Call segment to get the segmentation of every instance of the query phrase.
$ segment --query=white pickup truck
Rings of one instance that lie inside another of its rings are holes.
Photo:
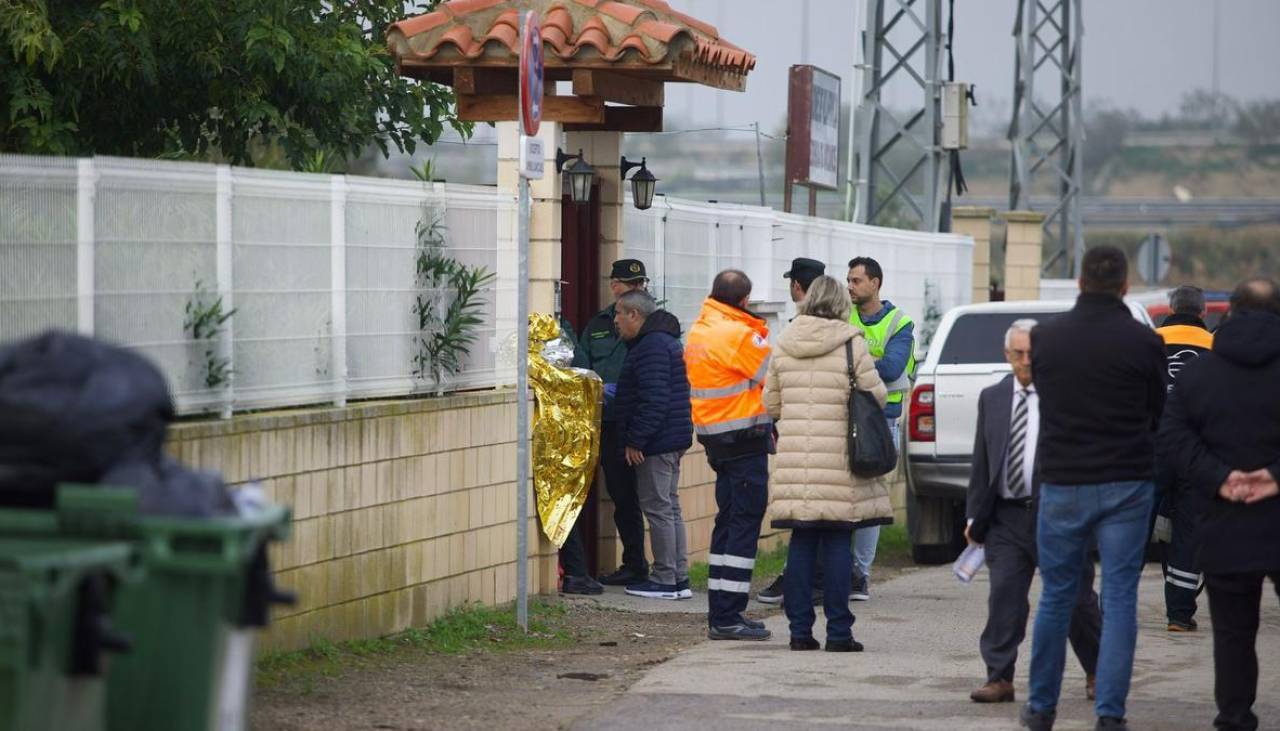
[[[943,563],[954,559],[963,547],[964,503],[970,474],[980,392],[1012,371],[1003,354],[1003,336],[1013,321],[1029,318],[1041,321],[1070,309],[1075,302],[1065,301],[1026,301],[974,304],[953,308],[944,315],[925,359],[918,367],[915,385],[910,397],[903,436],[906,444],[907,522],[914,560],[918,563]],[[1136,302],[1127,303],[1135,319],[1154,328],[1146,309]]]

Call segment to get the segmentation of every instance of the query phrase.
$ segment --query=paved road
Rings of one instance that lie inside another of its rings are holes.
[[[862,655],[789,652],[785,618],[778,614],[767,621],[776,638],[768,643],[706,642],[653,669],[614,706],[579,721],[574,729],[766,729],[770,731],[825,728],[955,730],[1017,728],[1017,704],[979,705],[968,701],[968,692],[984,679],[976,641],[985,620],[986,572],[966,588],[953,579],[947,566],[918,571],[873,587],[873,602],[853,605],[858,616],[854,634],[868,646]],[[1128,710],[1133,729],[1174,731],[1209,729],[1215,712],[1212,695],[1212,648],[1206,605],[1201,608],[1201,633],[1170,636],[1164,629],[1161,580],[1157,567],[1148,567],[1140,588],[1140,630],[1134,679]],[[1267,729],[1280,722],[1280,607],[1268,586],[1258,649],[1263,666],[1257,711]],[[1093,705],[1084,698],[1084,675],[1073,657],[1069,658],[1057,729],[1093,729]],[[1021,662],[1016,683],[1020,705],[1026,692],[1026,662]],[[1029,655],[1030,635],[1023,646],[1023,661]]]

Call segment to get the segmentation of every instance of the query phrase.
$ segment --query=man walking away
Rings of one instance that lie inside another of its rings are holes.
[[[1016,320],[1005,334],[1005,355],[1014,373],[980,393],[972,472],[967,493],[968,524],[964,535],[971,544],[984,544],[990,579],[988,620],[980,638],[980,651],[987,668],[987,683],[970,694],[972,701],[983,703],[1012,702],[1016,699],[1013,684],[1018,648],[1025,636],[1029,610],[1028,594],[1036,568],[1036,520],[1040,482],[1037,440],[1040,419],[1039,398],[1032,379],[1030,333],[1037,323],[1033,319]],[[1092,560],[1085,561],[1068,636],[1086,675],[1086,697],[1093,699],[1101,624]]]
[[[1042,476],[1037,545],[1043,588],[1033,636],[1029,701],[1022,711],[1023,723],[1033,729],[1052,729],[1060,691],[1070,617],[1077,602],[1078,586],[1089,546],[1096,540],[1103,573],[1102,612],[1104,618],[1097,671],[1097,728],[1125,728],[1125,706],[1130,684],[1137,630],[1136,599],[1154,498],[1155,431],[1165,399],[1165,357],[1162,339],[1133,319],[1122,298],[1127,291],[1128,264],[1123,251],[1103,245],[1088,251],[1082,260],[1079,297],[1073,309],[1035,328],[1032,333],[1032,370],[1040,401],[1039,450]]]
[[[878,371],[889,392],[884,411],[894,440],[898,444],[898,420],[902,414],[904,396],[909,392],[916,369],[913,320],[889,300],[881,300],[880,293],[884,279],[883,270],[876,260],[868,257],[858,257],[850,260],[847,283],[854,307],[849,322],[862,329]],[[881,527],[861,528],[855,532],[855,573],[851,599],[863,601],[869,600],[870,569],[875,557]]]
[[[1204,585],[1195,555],[1195,532],[1199,517],[1195,496],[1181,476],[1157,470],[1157,483],[1162,492],[1157,514],[1170,524],[1169,540],[1164,549],[1162,562],[1168,632],[1192,632],[1198,628],[1194,618],[1197,608],[1196,600]],[[1171,313],[1156,332],[1165,342],[1170,393],[1181,370],[1212,350],[1213,338],[1205,323],[1206,306],[1203,291],[1198,287],[1184,285],[1173,289],[1169,298]]]
[[[772,635],[762,624],[748,620],[742,614],[747,605],[759,534],[768,501],[768,454],[773,450],[772,423],[761,400],[771,352],[765,321],[747,310],[751,291],[751,280],[740,270],[724,270],[715,277],[712,290],[688,336],[685,358],[690,385],[694,430],[716,475],[717,513],[712,532],[709,562],[709,638],[728,640],[766,640]]]
[[[599,578],[602,584],[624,586],[648,579],[649,568],[644,549],[644,522],[638,499],[635,472],[626,462],[620,426],[611,399],[607,397],[602,422],[600,461],[605,479],[605,487],[614,505],[613,518],[622,547],[622,565],[617,571]],[[595,371],[605,383],[607,393],[615,391],[626,354],[625,344],[617,332],[615,323],[616,303],[594,316],[582,332],[573,366]],[[611,268],[610,288],[615,300],[627,292],[644,289],[648,281],[643,263],[632,258],[614,261]]]
[[[807,258],[794,258],[790,268],[782,277],[790,280],[790,294],[792,301],[798,305],[805,299],[812,282],[825,273],[825,263]],[[767,604],[778,604],[782,602],[784,591],[784,574],[779,574],[767,587],[759,591],[756,596],[757,601]],[[816,565],[814,604],[822,603],[822,590],[824,569],[820,553]]]
[[[1232,295],[1230,315],[1216,333],[1213,351],[1185,368],[1170,398],[1160,433],[1160,460],[1186,479],[1187,489],[1199,497],[1203,517],[1198,534],[1199,556],[1207,583],[1214,641],[1215,697],[1219,711],[1214,723],[1216,729],[1251,731],[1259,727],[1259,719],[1251,710],[1257,694],[1258,670],[1256,639],[1264,580],[1268,576],[1280,596],[1280,421],[1280,290],[1272,279],[1254,278],[1240,285]]]
[[[686,374],[678,320],[668,312],[659,309],[654,299],[642,290],[623,293],[617,303],[616,328],[629,348],[618,383],[615,408],[622,431],[626,461],[636,472],[639,503],[648,521],[653,561],[652,575],[625,588],[627,594],[649,598],[676,599],[692,597],[688,579],[687,536],[677,491],[682,455],[693,445],[689,383]]]

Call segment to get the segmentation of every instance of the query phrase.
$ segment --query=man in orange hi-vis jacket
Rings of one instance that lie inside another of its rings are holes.
[[[761,624],[745,617],[761,524],[768,504],[768,455],[773,451],[773,426],[761,399],[771,351],[766,322],[747,310],[752,284],[744,272],[726,269],[716,276],[712,290],[688,336],[685,357],[690,386],[694,430],[716,475],[717,514],[711,538],[708,585],[710,638],[726,640],[767,640],[772,634]]]

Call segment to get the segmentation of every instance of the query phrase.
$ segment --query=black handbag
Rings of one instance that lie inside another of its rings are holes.
[[[851,341],[845,341],[845,351],[850,387],[848,403],[848,430],[847,435],[850,472],[858,477],[871,478],[887,474],[896,468],[898,459],[896,446],[883,411],[871,393],[857,388],[856,378]]]

